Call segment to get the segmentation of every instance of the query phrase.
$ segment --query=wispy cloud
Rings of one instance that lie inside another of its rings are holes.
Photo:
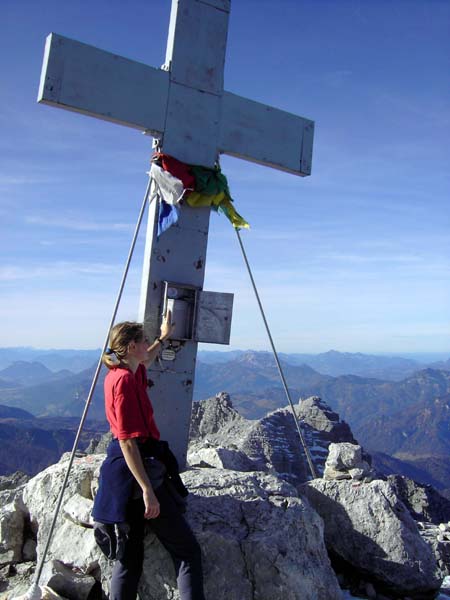
[[[129,223],[110,223],[106,222],[82,220],[74,218],[69,215],[59,217],[41,216],[34,215],[25,217],[25,222],[29,224],[47,227],[54,227],[76,231],[93,232],[99,232],[103,231],[108,232],[114,231],[115,232],[122,231],[129,232],[133,227],[133,225]]]
[[[413,255],[401,254],[365,254],[328,253],[330,254],[322,254],[318,259],[329,263],[333,261],[356,265],[365,264],[380,264],[384,263],[395,264],[403,264],[422,265],[425,261],[425,257],[421,257]]]
[[[117,273],[121,265],[101,263],[56,262],[51,264],[40,266],[25,266],[6,265],[0,267],[0,280],[5,282],[12,281],[35,279],[51,279],[53,280],[64,277],[73,277],[74,274],[99,276],[104,275],[109,275],[113,273]]]
[[[36,185],[51,184],[62,181],[62,179],[51,176],[41,175],[43,176],[26,173],[19,175],[4,175],[0,174],[0,187],[24,186],[25,185]]]

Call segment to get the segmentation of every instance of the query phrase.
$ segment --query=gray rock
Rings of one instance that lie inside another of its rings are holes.
[[[429,545],[433,552],[438,565],[438,573],[439,577],[444,578],[450,575],[450,539],[446,539],[442,533],[441,525],[448,525],[446,524],[440,524],[439,526],[429,523],[422,523],[418,522],[420,533],[425,542]]]
[[[353,468],[358,468],[362,462],[362,450],[360,445],[348,443],[332,443],[329,447],[329,452],[326,465],[341,471],[348,471]]]
[[[346,479],[350,478],[359,481],[370,481],[375,477],[375,473],[367,462],[363,458],[363,452],[360,445],[349,443],[331,443],[329,446],[329,453],[326,461],[323,475],[324,479]],[[343,474],[348,474],[348,477],[343,476]]]
[[[35,569],[35,562],[26,562],[24,563],[8,565],[2,569],[0,580],[0,600],[12,600],[25,594],[29,591]]]
[[[387,479],[395,489],[397,494],[401,499],[408,509],[413,518],[419,521],[427,521],[431,523],[438,524],[450,521],[450,501],[429,485],[419,483],[407,477],[399,475],[390,475]]]
[[[21,499],[23,489],[25,485],[30,478],[29,476],[19,471],[18,471],[10,475],[0,477],[0,506],[5,506],[5,505]]]
[[[301,491],[324,520],[326,545],[329,549],[343,560],[362,572],[370,573],[372,577],[395,591],[399,595],[403,594],[435,591],[439,588],[440,582],[438,565],[432,551],[422,538],[415,522],[389,482],[377,480],[367,484],[358,484],[348,481],[335,481],[315,480],[302,486]]]
[[[70,598],[70,600],[87,600],[96,582],[92,576],[77,572],[61,562],[57,560],[53,560],[46,563],[45,564],[42,574],[42,581],[45,581],[47,586],[63,597]]]
[[[91,440],[88,446],[85,451],[86,454],[102,454],[106,453],[107,447],[112,439],[113,437],[111,432],[108,432],[102,435],[98,435]]]
[[[340,599],[341,594],[324,546],[322,521],[306,502],[298,498],[295,488],[271,475],[260,473],[247,473],[228,470],[201,468],[183,473],[183,478],[191,493],[188,504],[188,518],[202,546],[207,597],[216,600],[270,600],[293,599],[315,600],[320,597],[331,600]],[[107,593],[113,563],[103,557],[95,543],[92,530],[63,514],[58,522],[49,553],[49,560],[58,560],[84,576],[96,577]],[[27,484],[24,496],[32,521],[38,531],[38,554],[46,540],[50,520],[67,463],[63,460],[38,475]],[[172,564],[167,553],[150,532],[146,537],[146,553],[144,573],[141,583],[141,596],[158,600],[178,598]],[[67,498],[90,495],[94,475],[104,457],[100,455],[89,455],[75,460],[69,484]]]
[[[56,559],[67,565],[75,565],[81,573],[88,574],[100,569],[99,581],[105,573],[102,583],[110,576],[110,566],[107,559],[99,552],[95,542],[92,529],[82,525],[62,510],[60,514],[55,532],[48,555],[48,560]],[[66,453],[58,463],[49,467],[30,480],[26,486],[23,493],[24,501],[30,515],[31,529],[37,536],[37,553],[38,559],[46,542],[55,507],[66,471],[68,455]],[[62,507],[69,506],[69,512],[76,511],[79,515],[85,510],[85,504],[83,500],[78,510],[70,507],[70,500],[80,496],[84,499],[92,502],[92,491],[95,475],[104,459],[104,455],[94,455],[82,456],[75,458],[65,494]]]
[[[65,597],[60,595],[48,586],[39,586],[38,596],[40,600],[70,600]],[[28,600],[29,596],[28,594],[29,590],[22,595],[18,596],[11,596],[9,593],[6,597],[6,600]]]
[[[84,527],[89,526],[93,526],[93,520],[91,516],[93,505],[93,500],[85,497],[75,492],[65,503],[62,508],[63,516]]]
[[[36,561],[37,557],[37,543],[34,539],[28,538],[25,542],[23,546],[22,553],[22,559],[26,562]]]
[[[327,467],[326,465],[324,472],[323,478],[329,480],[348,480],[352,479],[350,472],[346,471],[342,471],[333,469],[332,467]]]
[[[254,470],[264,471],[278,475],[293,485],[306,481],[311,477],[292,414],[289,409],[279,409],[270,413],[265,417],[257,421],[251,422],[244,435],[241,439],[236,441],[236,445],[251,459],[254,465]]]
[[[188,519],[202,547],[205,576],[205,596],[217,600],[280,600],[288,598],[294,600],[341,599],[341,593],[322,541],[322,522],[310,507],[296,496],[295,488],[270,475],[259,473],[242,473],[217,469],[194,469],[183,474],[183,480],[192,493],[188,505]],[[147,551],[140,591],[142,596],[159,600],[179,597],[176,591],[173,571],[167,557],[154,537],[148,536],[146,542]]]
[[[313,396],[302,400],[301,398],[295,408],[298,417],[302,423],[305,436],[308,442],[308,446],[312,455],[316,470],[320,476],[323,473],[330,443],[338,443],[347,442],[353,444],[357,443],[348,424],[340,419],[339,415],[335,412],[319,396]]]
[[[20,471],[16,471],[16,472],[10,475],[0,476],[0,491],[17,489],[16,488],[25,484],[30,478],[30,476]]]
[[[356,481],[361,481],[365,478],[368,471],[368,469],[364,468],[353,468],[348,470],[348,472],[351,478],[352,479]]]
[[[192,467],[206,467],[219,468],[240,471],[250,471],[254,470],[254,466],[252,462],[242,451],[219,447],[213,448],[207,448],[201,447],[199,448],[191,447],[188,453],[187,460],[188,464]]]
[[[18,562],[22,560],[22,549],[24,538],[25,516],[25,510],[21,501],[16,500],[0,509],[0,564],[14,562]]]
[[[231,434],[234,438],[237,431],[238,434],[242,425],[245,429],[245,426],[248,422],[232,407],[232,403],[229,395],[225,391],[217,394],[214,398],[193,403],[191,416],[190,437],[191,441],[208,438],[219,433],[223,436]]]
[[[323,436],[329,443],[335,442],[342,442],[357,443],[348,424],[340,419],[339,414],[332,410],[330,406],[318,396],[312,396],[305,399],[300,399],[296,409],[297,416],[305,423],[315,430],[321,432]]]
[[[253,421],[245,419],[234,410],[229,395],[222,393],[213,398],[194,404],[191,431],[190,452],[198,452],[200,448],[207,447],[225,448],[230,450],[243,452],[252,462],[252,469],[276,474],[296,486],[310,479],[311,475],[290,408],[286,407],[273,411],[261,419]],[[295,407],[317,474],[322,475],[330,442],[355,442],[349,427],[318,397],[312,397],[299,402]],[[245,465],[244,470],[250,468]]]

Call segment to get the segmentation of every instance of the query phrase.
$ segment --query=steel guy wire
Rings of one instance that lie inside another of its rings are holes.
[[[122,295],[136,243],[138,235],[150,193],[153,179],[150,176],[149,179],[140,211],[131,244],[113,311],[102,350],[93,378],[73,446],[63,482],[44,549],[42,553],[37,567],[34,581],[27,595],[28,599],[40,597],[38,586],[47,554],[50,547],[53,534],[72,466],[79,441],[99,375],[101,369],[102,363],[101,359],[108,345],[110,332],[115,320]],[[154,194],[150,201],[154,198]]]
[[[250,278],[257,301],[268,336],[285,392],[291,408],[295,423],[307,460],[313,478],[317,478],[317,476],[310,452],[308,448],[302,432],[298,418],[296,414],[295,410],[285,378],[272,337],[270,330],[258,292],[252,273],[239,230],[236,228],[235,230],[242,253]]]

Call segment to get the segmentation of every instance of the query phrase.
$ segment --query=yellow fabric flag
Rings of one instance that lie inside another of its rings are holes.
[[[235,228],[245,228],[249,230],[250,226],[246,220],[237,213],[229,196],[223,191],[215,195],[203,194],[193,191],[185,198],[188,204],[193,207],[202,207],[211,206],[216,209],[220,209],[230,221]]]
[[[224,191],[221,192],[215,195],[203,194],[193,191],[188,195],[186,199],[188,204],[193,207],[197,207],[214,206],[218,207],[224,200],[226,195]]]

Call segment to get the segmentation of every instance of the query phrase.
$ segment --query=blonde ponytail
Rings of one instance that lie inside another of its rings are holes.
[[[128,346],[132,341],[139,342],[143,340],[144,335],[143,324],[136,322],[131,322],[128,321],[119,323],[112,327],[109,337],[109,346],[102,356],[102,362],[109,370],[119,366],[126,357],[128,353]]]

